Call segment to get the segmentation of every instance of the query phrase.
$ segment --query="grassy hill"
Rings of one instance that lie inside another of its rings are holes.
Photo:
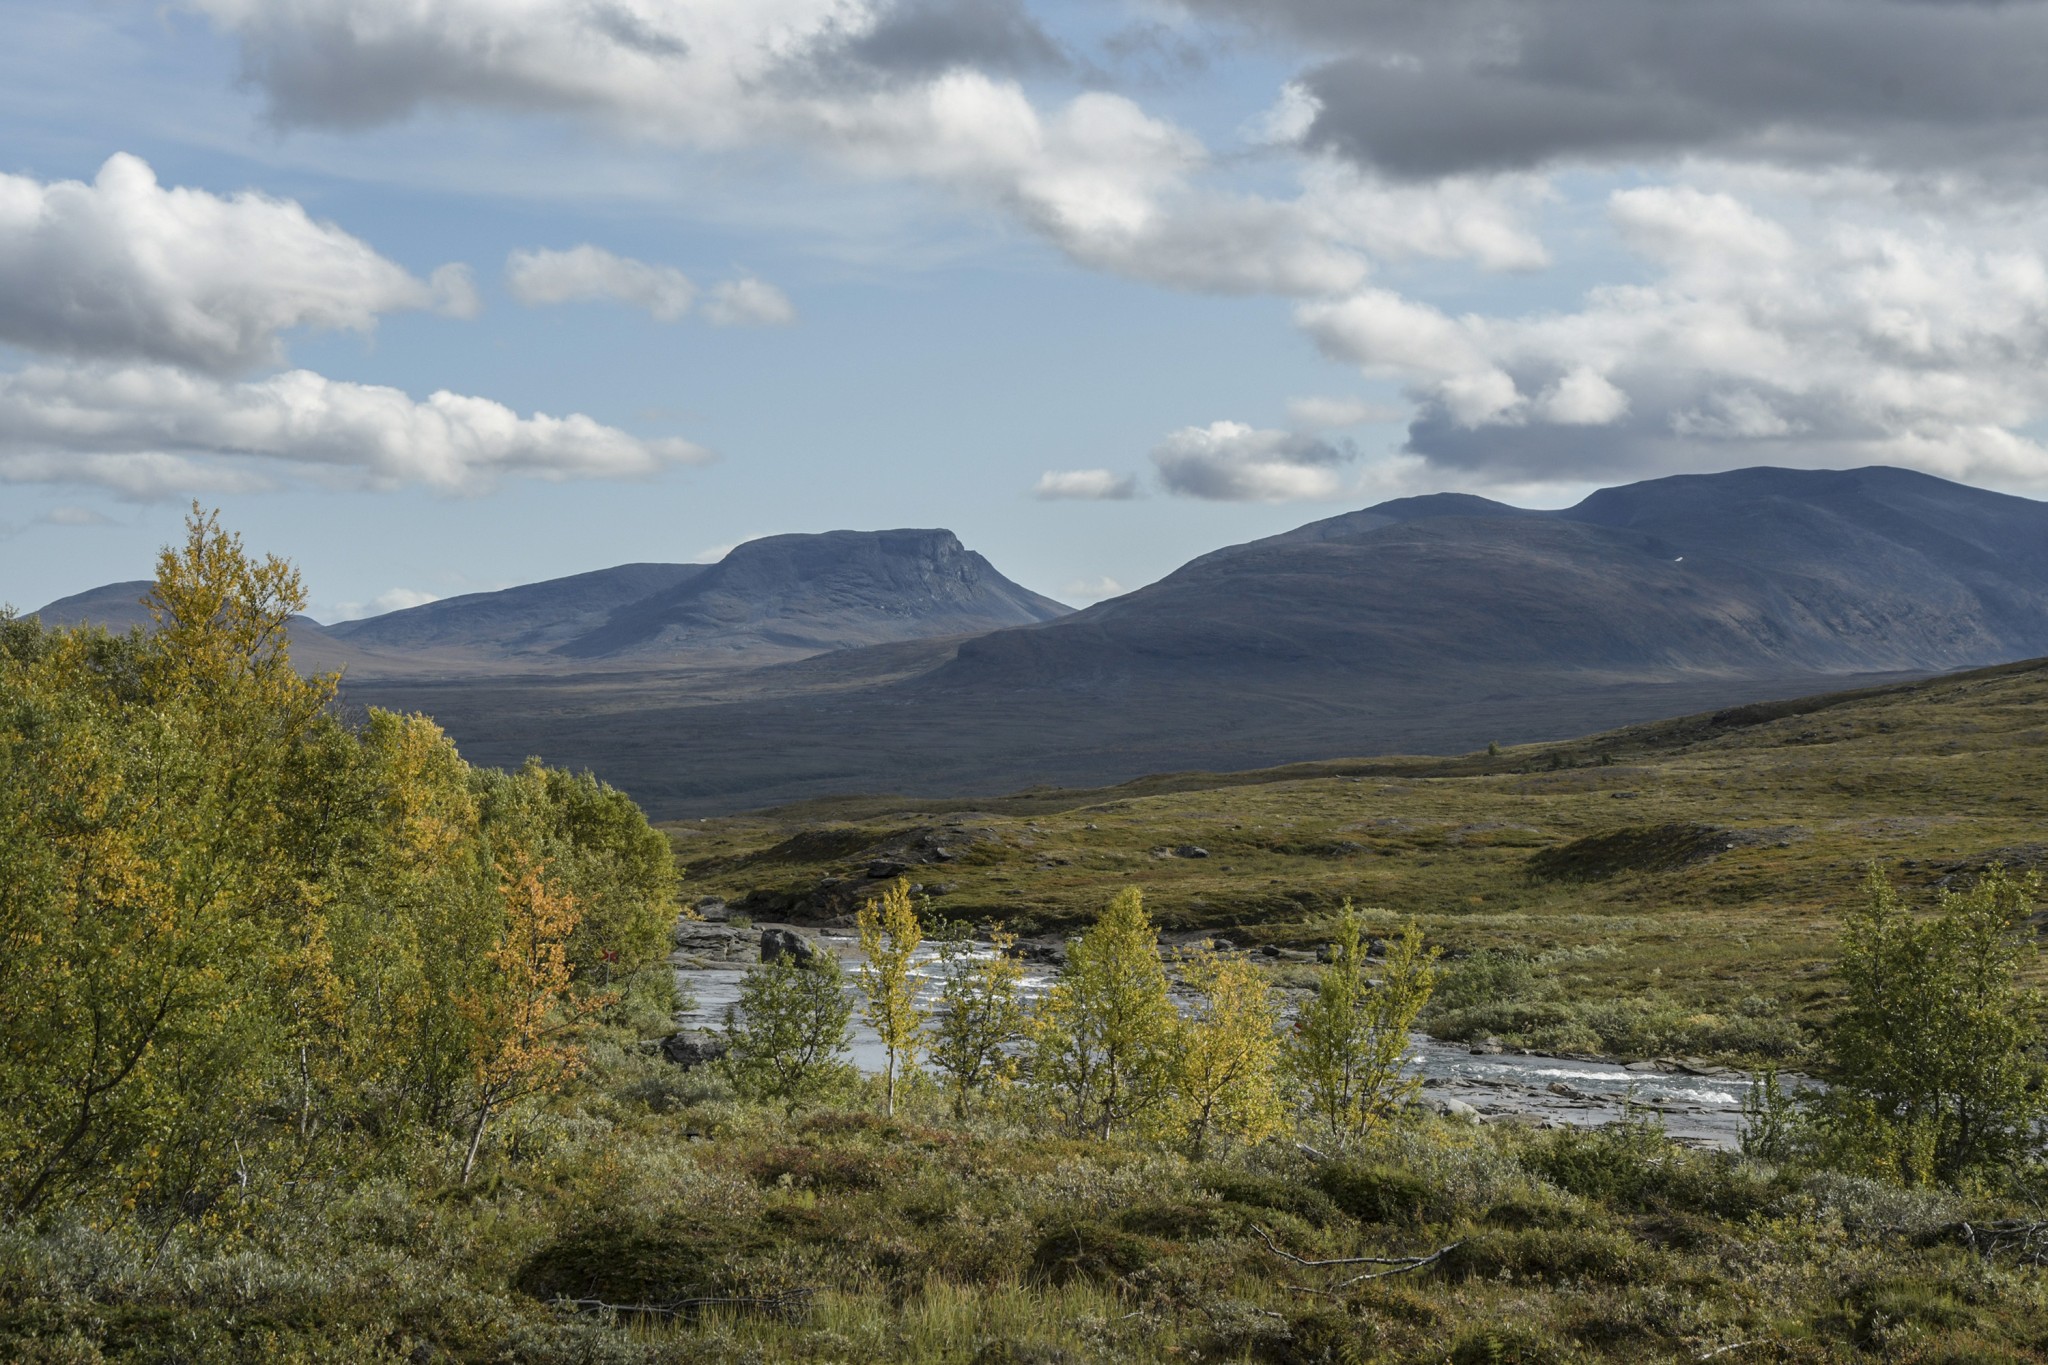
[[[1116,887],[1141,885],[1159,921],[1172,929],[1303,950],[1321,944],[1344,897],[1386,909],[1382,928],[1412,914],[1449,953],[1504,950],[1534,970],[1538,998],[1635,1001],[1684,1017],[1757,995],[1807,1017],[1825,1010],[1838,909],[1857,895],[1864,865],[1877,860],[1902,884],[1926,889],[1991,862],[2048,864],[2048,659],[1912,683],[1693,715],[1570,741],[1448,758],[1371,758],[1229,774],[1174,774],[1099,790],[1037,790],[974,806],[880,798],[810,803],[754,816],[667,824],[695,892],[745,905],[760,917],[834,918],[881,885],[868,869],[901,864],[949,918],[1002,919],[1027,932],[1056,932],[1091,917]],[[1522,1029],[1537,1042],[1577,1041],[1583,1050],[1641,1051],[1602,1031],[1599,1050],[1567,1019]],[[1742,1036],[1706,1029],[1691,1041],[1710,1050],[1742,1052]]]

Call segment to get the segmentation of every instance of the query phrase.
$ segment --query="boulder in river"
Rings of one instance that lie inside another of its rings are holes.
[[[810,942],[790,929],[769,928],[762,931],[760,939],[760,961],[765,964],[775,962],[786,956],[794,958],[799,965],[807,964],[818,952]]]
[[[1429,1101],[1429,1106],[1438,1116],[1458,1122],[1476,1125],[1482,1121],[1480,1111],[1469,1103],[1450,1097],[1436,1097]]]

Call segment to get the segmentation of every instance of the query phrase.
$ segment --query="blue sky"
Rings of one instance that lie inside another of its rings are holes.
[[[14,0],[0,15],[0,594],[20,608],[146,570],[192,498],[219,508],[253,545],[297,560],[322,618],[637,560],[696,560],[753,535],[843,527],[948,526],[1024,584],[1075,603],[1152,580],[1198,553],[1392,496],[1450,488],[1557,506],[1607,482],[1747,464],[1897,464],[2036,496],[2048,482],[2048,280],[2040,196],[2048,6],[1954,7],[1923,0],[1675,0],[1654,33],[1607,0],[1358,1],[650,0],[193,0],[179,5]]]

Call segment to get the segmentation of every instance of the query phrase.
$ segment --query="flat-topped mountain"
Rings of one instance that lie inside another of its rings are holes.
[[[830,650],[940,636],[976,634],[1003,627],[1041,623],[1070,613],[1068,607],[1018,586],[946,530],[895,530],[774,536],[740,545],[708,570],[612,612],[604,624],[558,646],[556,653],[582,660],[716,651],[758,657],[775,652],[797,658]]]
[[[948,530],[908,530],[780,535],[741,544],[715,564],[636,563],[496,591],[469,594],[328,627],[304,618],[294,628],[295,657],[311,668],[346,668],[352,677],[469,678],[570,669],[761,666],[851,648],[979,633],[1056,619],[1071,609],[1011,582]],[[108,585],[53,602],[38,613],[51,624],[96,623],[118,631],[149,622],[139,600],[151,588],[147,580]]]

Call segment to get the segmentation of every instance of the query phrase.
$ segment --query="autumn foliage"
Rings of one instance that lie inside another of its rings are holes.
[[[297,573],[277,558],[258,560],[196,509],[184,545],[164,552],[148,603],[156,628],[118,637],[0,615],[0,1096],[0,1205],[19,1213],[101,1196],[173,1219],[227,1217],[309,1179],[438,1149],[463,1173],[477,1162],[491,1118],[569,1075],[587,1029],[639,1009],[666,1009],[671,985],[658,964],[674,909],[674,869],[666,844],[624,797],[595,781],[530,765],[512,774],[473,770],[428,719],[377,712],[351,723],[334,704],[336,679],[300,676],[289,660],[289,625],[306,603]]]

